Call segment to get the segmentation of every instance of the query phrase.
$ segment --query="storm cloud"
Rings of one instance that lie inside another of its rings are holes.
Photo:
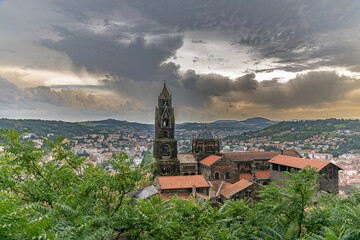
[[[360,117],[354,110],[360,98],[359,82],[360,40],[360,2],[356,0],[337,1],[229,0],[224,1],[208,0],[191,1],[143,0],[119,0],[99,1],[95,0],[61,1],[17,1],[5,0],[0,2],[0,38],[0,64],[1,88],[0,107],[5,112],[16,111],[11,116],[21,116],[22,111],[27,116],[37,116],[33,113],[39,111],[39,117],[67,119],[79,119],[108,117],[152,122],[154,106],[164,79],[173,96],[177,117],[180,121],[198,120],[207,121],[223,118],[239,119],[252,116],[261,116],[282,119],[292,118],[291,113],[299,111],[302,117],[317,117],[320,111],[341,112],[342,116]],[[89,84],[100,88],[86,88]]]

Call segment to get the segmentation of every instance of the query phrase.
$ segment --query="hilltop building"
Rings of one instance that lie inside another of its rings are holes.
[[[174,110],[172,106],[172,98],[167,89],[165,82],[162,91],[158,97],[158,105],[155,111],[155,135],[153,151],[153,155],[156,160],[156,175],[179,175],[180,171],[180,163],[177,157],[177,141],[174,137],[175,125],[175,121]]]
[[[174,109],[172,105],[172,97],[168,91],[165,82],[163,88],[158,98],[158,105],[155,111],[155,127],[154,152],[154,158],[156,162],[155,182],[158,193],[168,198],[176,194],[183,197],[204,198],[210,198],[219,202],[223,202],[228,199],[247,198],[252,198],[256,196],[256,192],[259,184],[264,185],[274,182],[281,185],[281,180],[288,178],[283,172],[293,169],[298,170],[307,167],[315,167],[319,173],[324,174],[319,181],[319,190],[331,193],[338,193],[338,172],[340,168],[329,162],[316,159],[304,159],[298,151],[294,149],[289,151],[249,152],[220,153],[219,139],[215,138],[213,134],[205,128],[196,137],[192,139],[192,148],[190,152],[182,154],[177,153],[177,141],[175,138],[175,122]]]

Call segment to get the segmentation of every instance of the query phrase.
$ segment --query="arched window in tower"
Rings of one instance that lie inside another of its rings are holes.
[[[214,176],[215,180],[219,180],[220,179],[220,175],[219,172],[216,172]]]
[[[168,145],[164,145],[166,146],[163,146],[162,151],[162,156],[170,156],[170,149]]]
[[[168,131],[164,131],[164,138],[169,138],[169,132]]]
[[[164,119],[163,122],[163,127],[168,127],[169,125],[169,120],[168,119]]]
[[[226,172],[225,177],[225,179],[230,179],[230,173],[228,172]]]

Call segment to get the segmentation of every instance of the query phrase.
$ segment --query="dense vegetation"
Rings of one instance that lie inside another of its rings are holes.
[[[290,179],[284,188],[280,188],[274,184],[260,187],[258,200],[252,202],[247,200],[227,201],[222,207],[216,207],[209,201],[182,200],[176,197],[170,200],[165,200],[158,196],[147,200],[138,200],[130,198],[128,194],[147,181],[150,165],[141,165],[131,170],[132,161],[127,159],[126,155],[114,156],[109,161],[117,174],[110,174],[101,167],[97,168],[87,163],[85,158],[76,156],[64,149],[61,138],[55,143],[44,139],[47,148],[39,149],[30,141],[20,141],[18,132],[11,130],[2,130],[1,135],[6,141],[6,148],[0,159],[0,239],[330,239],[360,239],[360,194],[357,190],[348,198],[326,194],[316,195],[316,180],[318,176],[314,170],[303,170],[289,174]],[[53,161],[43,162],[42,157],[49,154],[53,155]]]

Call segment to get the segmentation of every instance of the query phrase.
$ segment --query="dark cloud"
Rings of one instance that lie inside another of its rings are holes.
[[[104,71],[108,71],[140,81],[145,81],[154,80],[154,74],[161,63],[173,56],[176,50],[182,46],[182,37],[178,35],[172,36],[159,36],[157,40],[153,42],[147,41],[142,37],[137,37],[128,43],[119,43],[124,38],[115,38],[112,36],[102,36],[89,32],[85,32],[67,36],[59,41],[55,41],[45,40],[40,43],[44,46],[65,53],[72,59],[81,66],[86,66],[89,72]]]
[[[360,34],[360,29],[354,27],[360,24],[360,1],[350,0],[345,3],[340,1],[314,1],[310,0],[300,1],[290,1],[276,0],[272,1],[260,0],[247,1],[243,0],[230,0],[226,1],[206,0],[194,1],[186,0],[175,3],[167,0],[150,1],[142,0],[127,1],[129,5],[140,11],[149,18],[184,31],[218,31],[231,35],[236,39],[234,44],[252,46],[254,53],[258,52],[263,57],[271,59],[280,59],[276,63],[283,64],[282,70],[293,72],[318,68],[322,66],[351,66],[358,63],[360,55],[360,50],[358,38]],[[312,61],[316,59],[316,64]]]
[[[198,96],[201,100],[196,103],[203,103],[197,107],[203,107],[211,105],[216,97],[216,100],[224,103],[229,102],[231,103],[240,102],[262,106],[267,106],[274,109],[288,109],[302,107],[315,108],[336,102],[342,99],[346,99],[346,95],[352,91],[360,88],[360,80],[344,76],[341,76],[334,72],[310,72],[306,74],[298,75],[297,77],[286,82],[281,82],[277,79],[268,80],[260,82],[255,79],[255,74],[248,74],[233,80],[223,76],[215,74],[197,74],[193,71],[189,70],[178,80],[182,85],[182,87],[191,91],[193,95]],[[190,96],[181,96],[188,98]]]

